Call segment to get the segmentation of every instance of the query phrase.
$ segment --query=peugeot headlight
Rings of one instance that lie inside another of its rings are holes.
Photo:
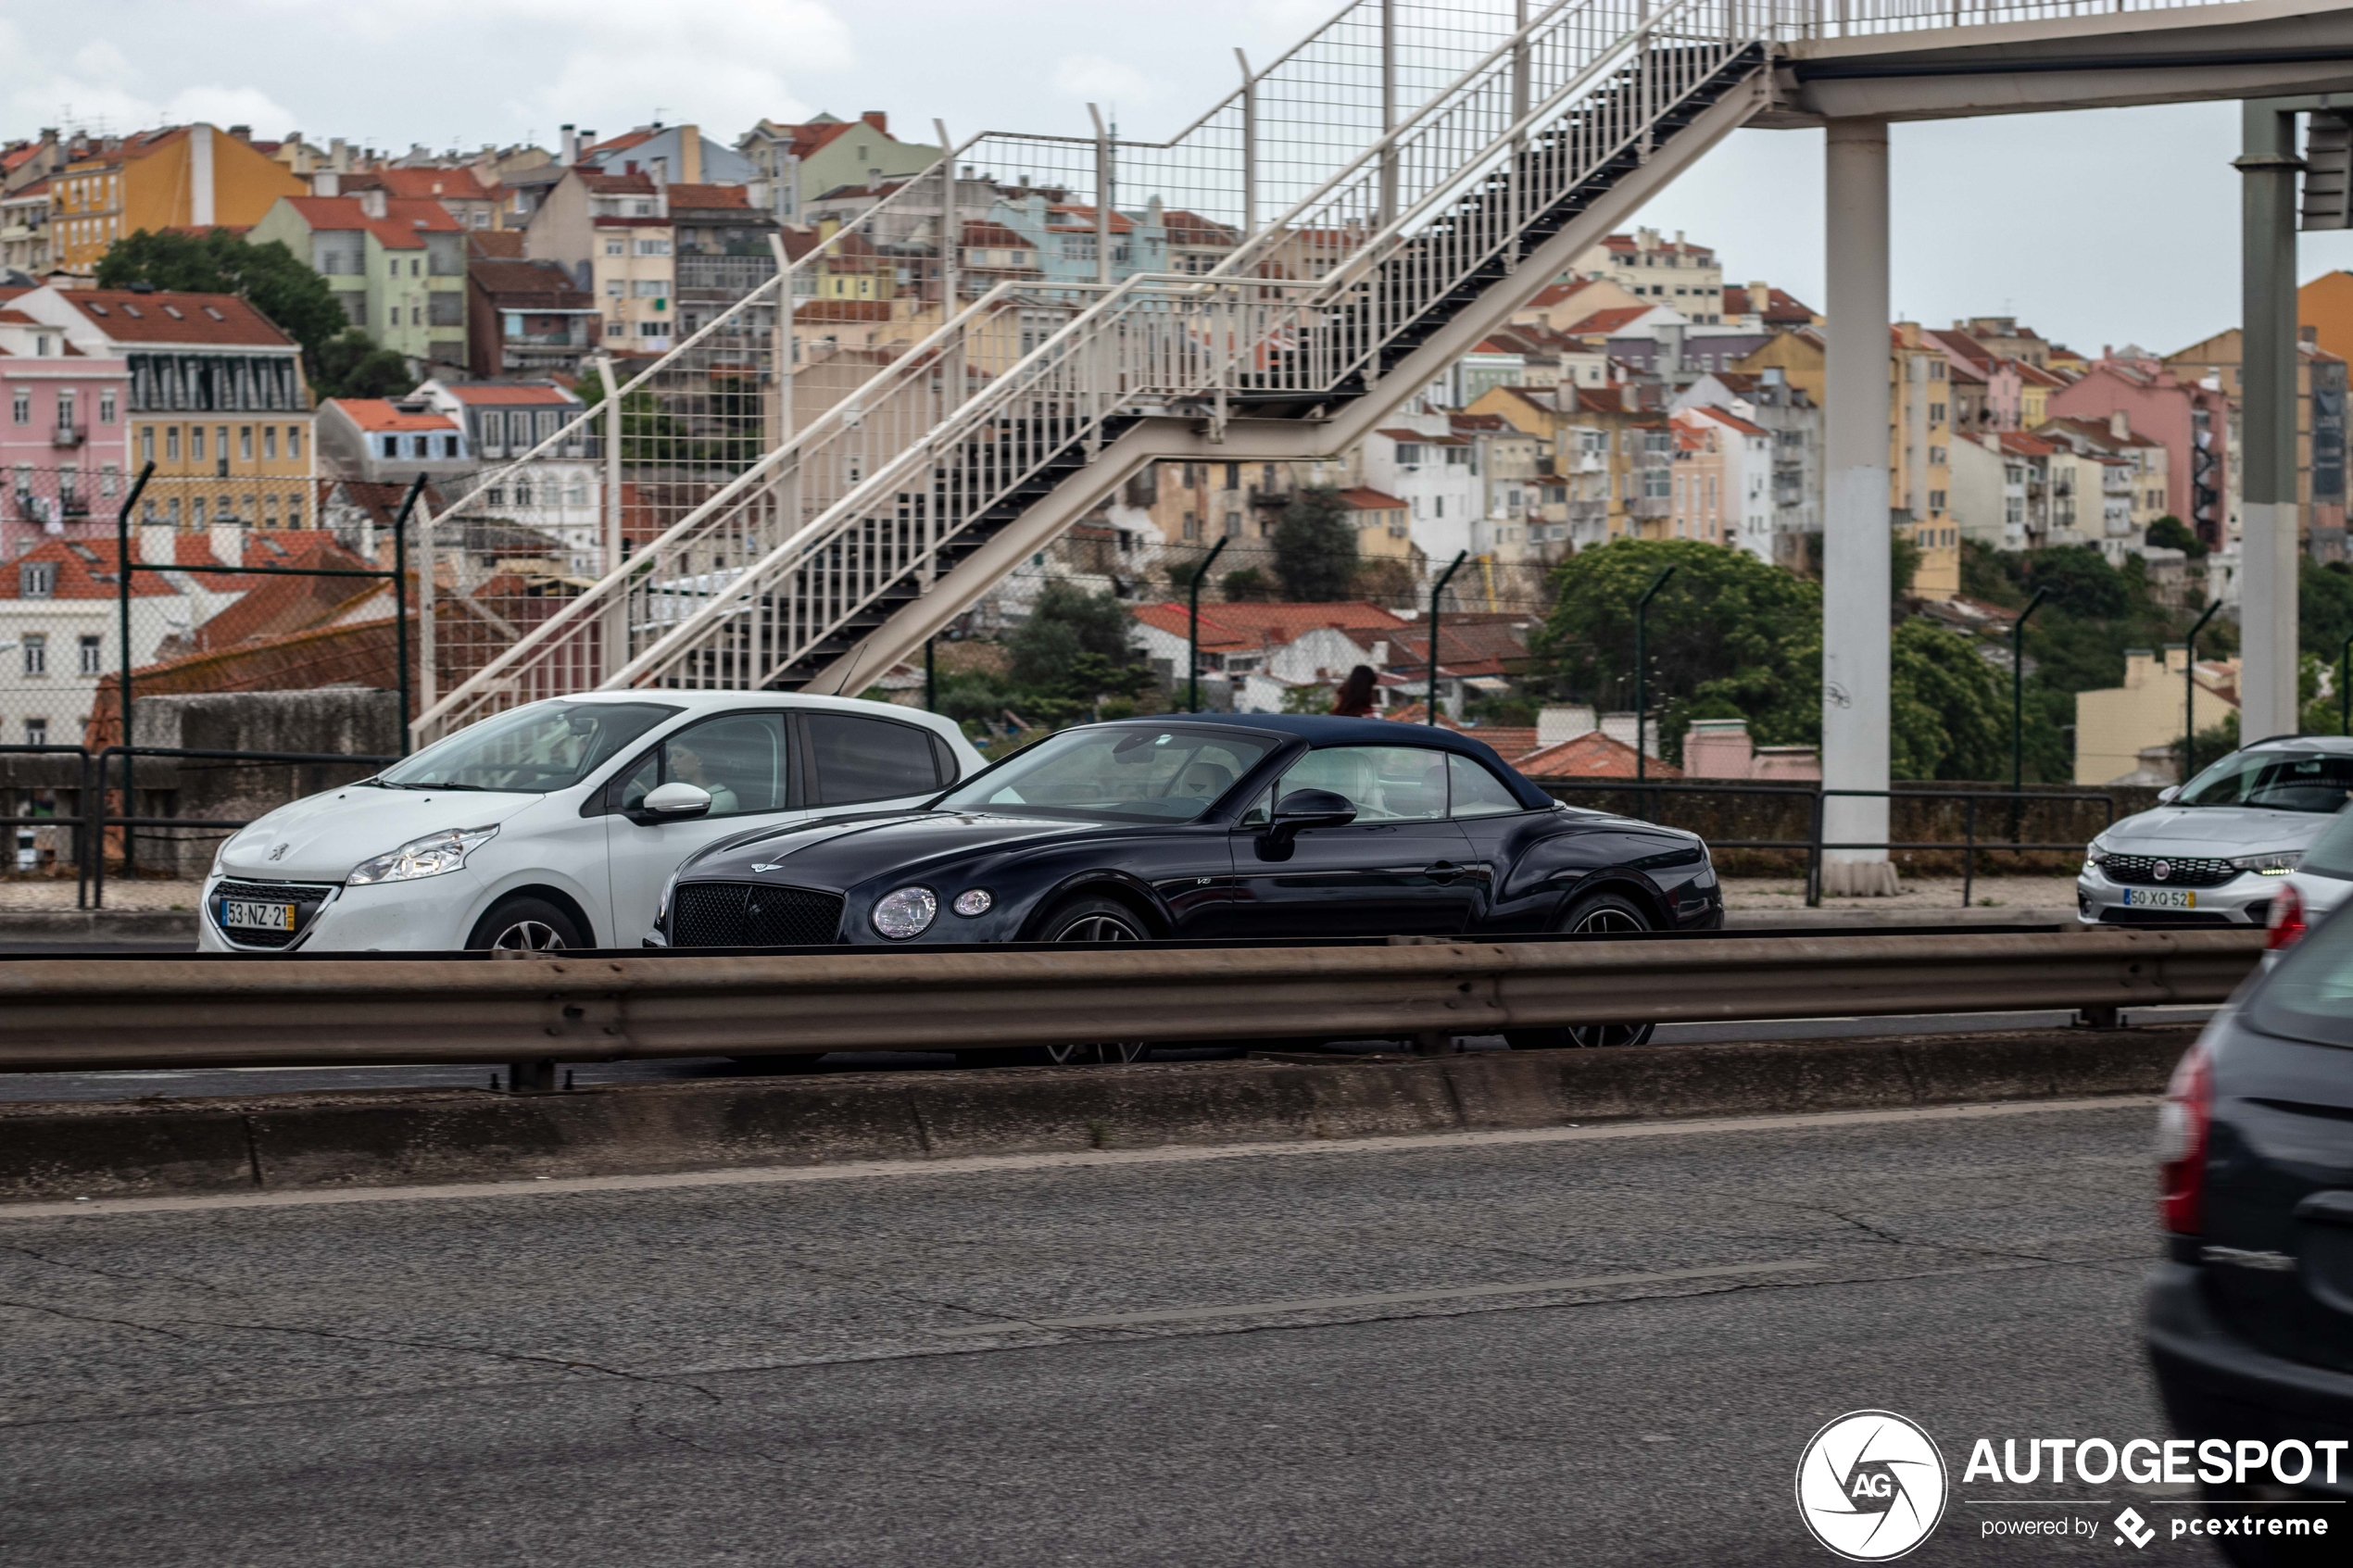
[[[2250,871],[2271,876],[2284,876],[2295,871],[2302,859],[2303,850],[2288,850],[2232,858],[2229,863],[2242,872]]]
[[[360,863],[347,875],[347,886],[422,879],[461,869],[472,851],[496,835],[499,829],[496,825],[444,831],[415,839],[390,852]]]
[[[893,890],[878,900],[870,918],[874,928],[887,938],[903,941],[920,935],[934,922],[938,907],[937,897],[931,889],[917,884]]]

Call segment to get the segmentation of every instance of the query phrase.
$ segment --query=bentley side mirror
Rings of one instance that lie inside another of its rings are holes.
[[[639,806],[624,813],[639,826],[693,820],[706,815],[711,808],[712,798],[709,792],[696,785],[681,782],[673,782],[660,785],[646,796]]]
[[[2179,785],[2169,785],[2160,789],[2156,797],[2158,804],[2166,804],[2171,802],[2181,793]]]
[[[1294,791],[1276,804],[1270,825],[1260,839],[1260,851],[1265,859],[1288,859],[1297,834],[1307,829],[1345,825],[1355,821],[1356,811],[1347,798],[1332,791],[1310,788]]]

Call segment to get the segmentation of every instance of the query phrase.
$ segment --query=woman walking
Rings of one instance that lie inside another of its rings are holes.
[[[1354,667],[1340,687],[1330,711],[1336,716],[1355,717],[1372,717],[1375,710],[1374,702],[1375,672],[1370,667],[1361,664]]]

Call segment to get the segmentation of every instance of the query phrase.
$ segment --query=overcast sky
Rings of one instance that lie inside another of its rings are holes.
[[[1150,6],[1094,0],[900,0],[868,8],[830,0],[728,0],[694,7],[623,0],[87,0],[0,14],[0,134],[79,123],[118,130],[194,118],[402,149],[552,139],[566,120],[609,134],[660,118],[731,140],[756,119],[885,108],[900,134],[925,138],[935,116],[960,140],[985,128],[1084,133],[1089,99],[1114,108],[1124,134],[1151,137],[1171,132],[1232,87],[1235,45],[1265,61],[1337,7],[1337,0],[1195,0]],[[2238,314],[2236,106],[2220,104],[1894,127],[1894,304],[1899,313],[1938,326],[1968,314],[2014,314],[2083,352],[2129,342],[2167,352],[2234,322]],[[1640,220],[1716,246],[1730,281],[1767,280],[1823,309],[1819,133],[1742,131],[1646,209]],[[2353,265],[2353,235],[2303,237],[2302,276]]]

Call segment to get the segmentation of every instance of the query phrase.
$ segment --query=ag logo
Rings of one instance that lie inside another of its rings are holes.
[[[1796,1495],[1802,1517],[1814,1537],[1835,1555],[1854,1562],[1879,1562],[1904,1556],[1928,1537],[1939,1523],[1947,1500],[1947,1476],[1941,1454],[1924,1430],[1906,1418],[1883,1411],[1861,1411],[1843,1415],[1820,1429],[1806,1446],[1797,1472]]]

